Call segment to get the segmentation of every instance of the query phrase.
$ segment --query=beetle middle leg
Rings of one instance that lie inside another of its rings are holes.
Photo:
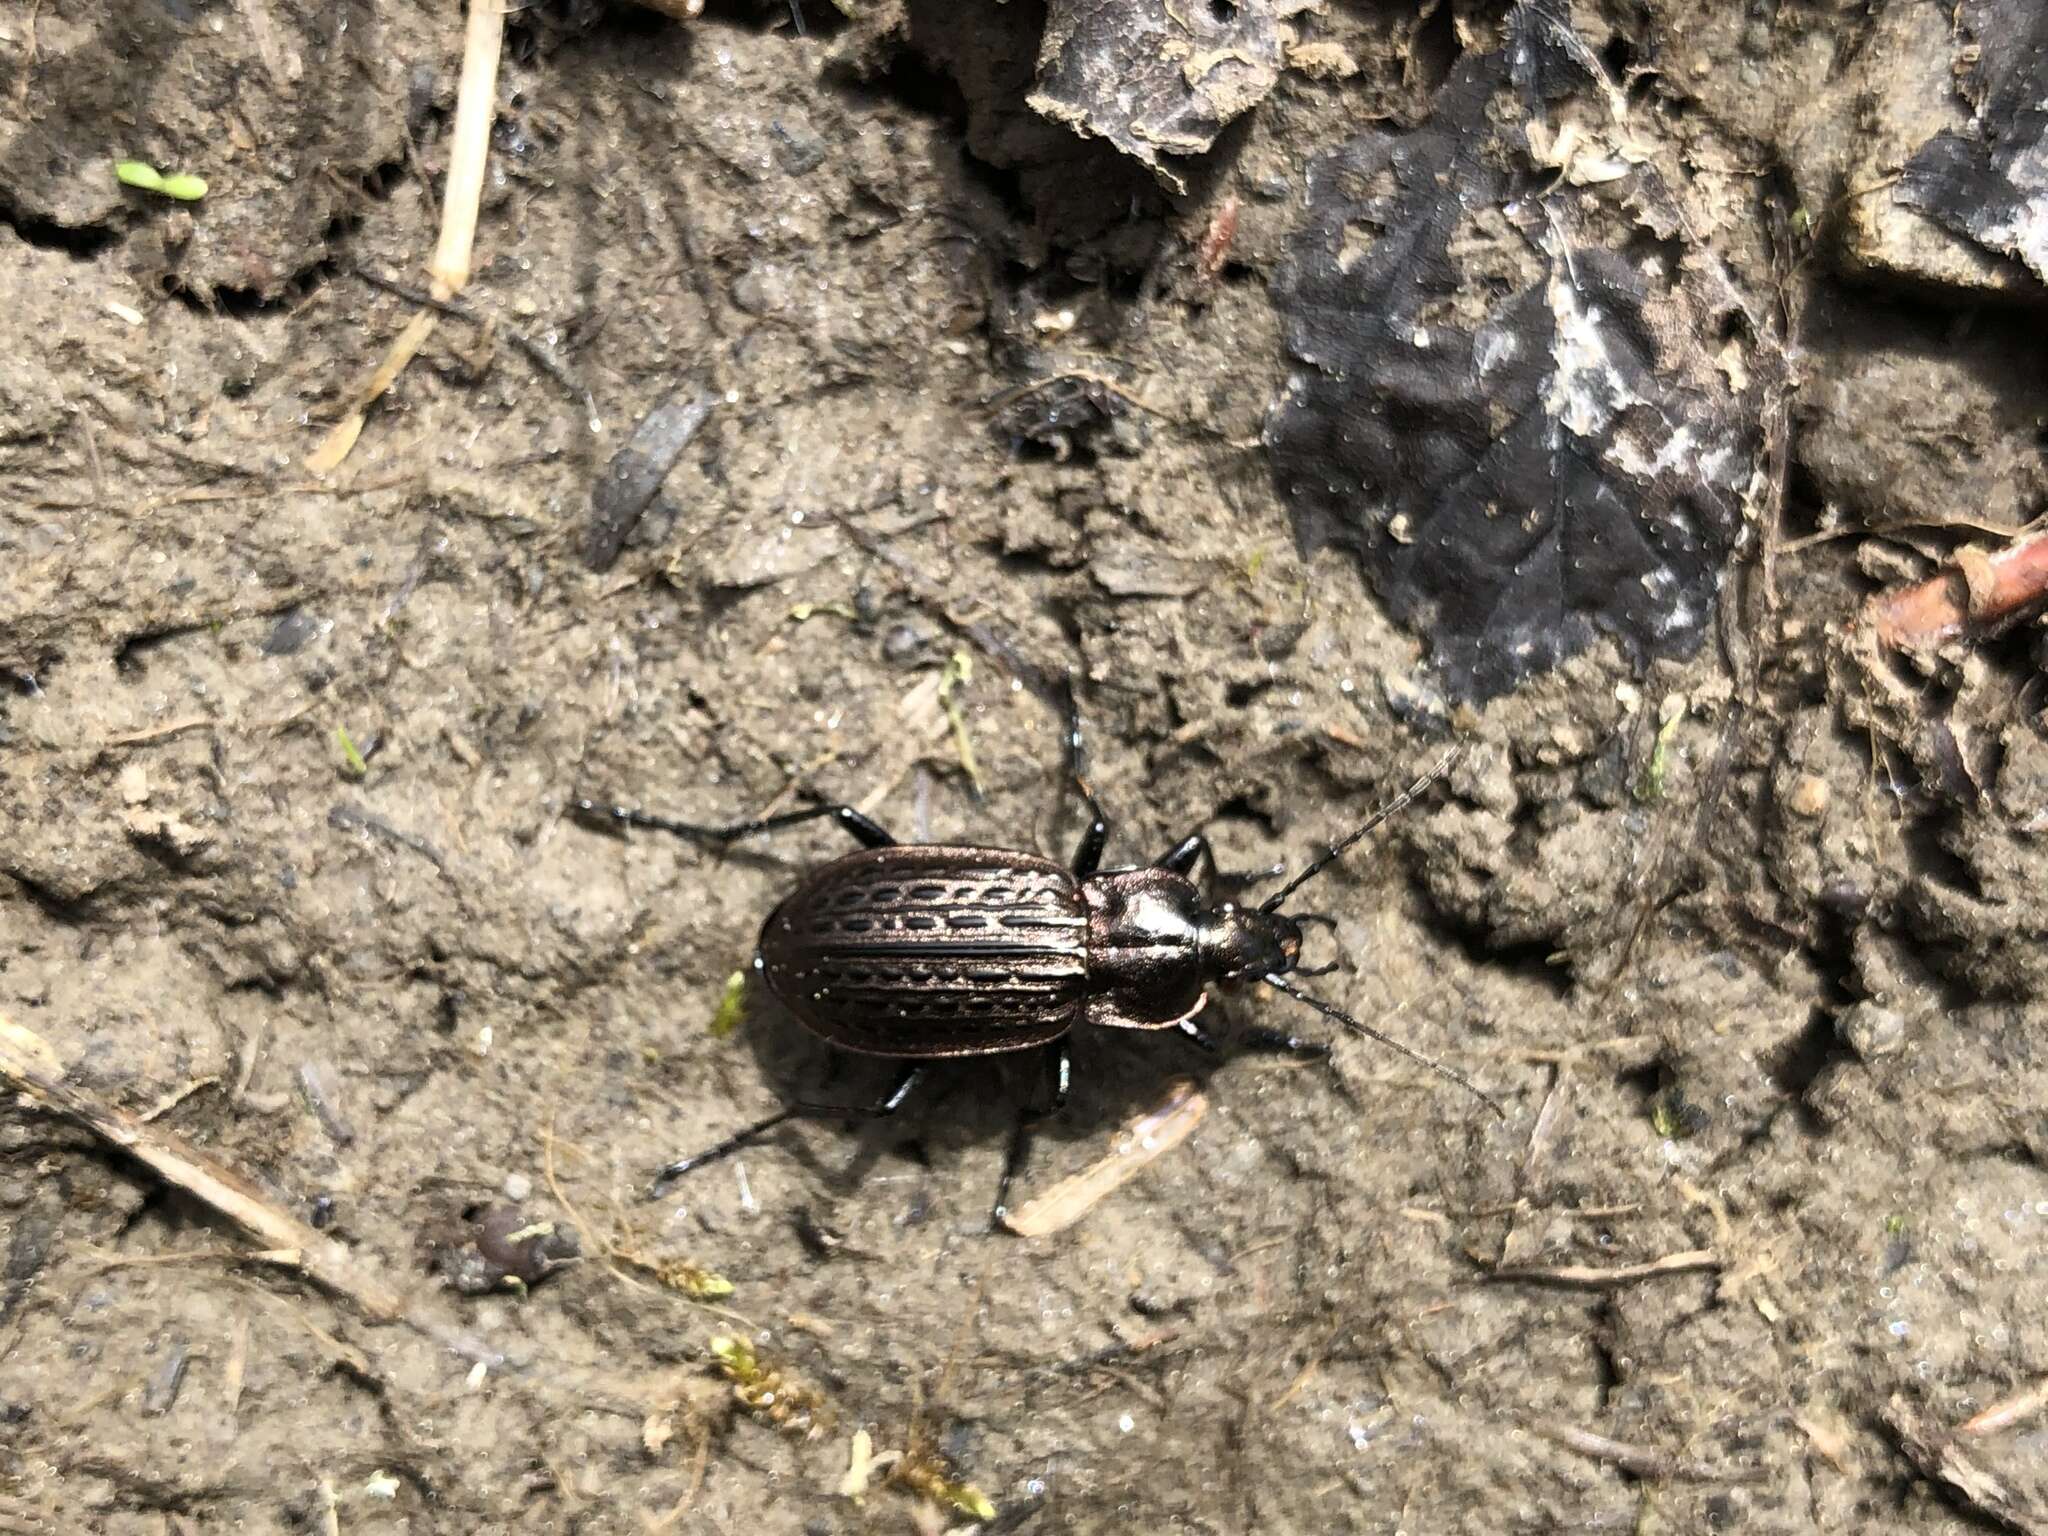
[[[656,1175],[650,1194],[657,1199],[670,1182],[695,1169],[724,1158],[761,1139],[776,1128],[796,1118],[838,1119],[864,1117],[875,1121],[894,1115],[908,1098],[923,1073],[922,1063],[904,1067],[886,1096],[871,1106],[829,1105],[801,1100],[731,1135],[705,1151],[668,1164]]]
[[[578,798],[571,807],[581,818],[601,824],[642,827],[689,839],[723,844],[830,816],[866,848],[892,847],[897,840],[878,823],[851,806],[837,804],[816,806],[797,811],[720,826],[689,823],[630,807]]]
[[[1302,1059],[1328,1059],[1332,1053],[1332,1046],[1327,1042],[1296,1036],[1264,1026],[1242,1026],[1233,1034],[1232,1043],[1237,1049],[1287,1055]],[[1191,1018],[1180,1021],[1178,1028],[1195,1046],[1210,1055],[1220,1055],[1222,1047],[1216,1039]]]
[[[1028,1157],[1034,1130],[1040,1125],[1059,1116],[1067,1104],[1071,1088],[1072,1067],[1069,1043],[1064,1037],[1046,1046],[1044,1058],[1050,1089],[1050,1101],[1043,1110],[1024,1109],[1020,1114],[1007,1151],[991,1216],[991,1228],[1000,1227],[1007,1212],[1010,1190]]]

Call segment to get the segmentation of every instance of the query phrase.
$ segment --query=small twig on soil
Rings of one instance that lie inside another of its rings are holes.
[[[194,1078],[163,1096],[152,1106],[137,1117],[140,1122],[146,1123],[160,1118],[195,1093],[207,1087],[219,1084],[223,1080],[219,1074],[210,1074]]]
[[[352,269],[357,279],[423,308],[429,308],[483,329],[494,329],[531,360],[538,369],[580,402],[594,430],[600,424],[595,396],[551,350],[523,332],[454,300],[435,297],[434,293],[376,274],[359,266]]]
[[[319,1284],[353,1302],[371,1319],[390,1322],[406,1314],[405,1298],[367,1271],[344,1246],[277,1207],[237,1172],[123,1110],[97,1102],[63,1081],[63,1065],[44,1040],[0,1014],[0,1079],[42,1107],[75,1121],[248,1231],[270,1250],[296,1250],[302,1270]]]
[[[464,288],[470,275],[476,227],[496,105],[495,86],[506,21],[504,0],[470,0],[464,35],[464,49],[437,248],[429,268],[434,298],[451,299]],[[344,461],[362,431],[367,407],[386,391],[431,336],[438,316],[429,308],[414,315],[324,441],[305,462],[314,473],[328,474]]]
[[[1048,1191],[1003,1216],[1004,1227],[1023,1237],[1047,1236],[1072,1226],[1104,1198],[1184,1141],[1207,1112],[1208,1101],[1191,1078],[1173,1081],[1163,1102],[1128,1124],[1117,1136],[1109,1153],[1095,1164],[1055,1184]]]
[[[1631,1444],[1575,1427],[1523,1420],[1530,1431],[1563,1448],[1620,1468],[1637,1478],[1723,1484],[1761,1481],[1766,1474],[1760,1468],[1728,1468],[1690,1461],[1658,1449]]]
[[[212,728],[218,723],[212,716],[186,718],[147,730],[110,738],[101,743],[98,750],[107,750],[154,743],[196,730]]]
[[[1712,1251],[1702,1249],[1676,1253],[1643,1263],[1606,1268],[1573,1265],[1550,1267],[1523,1266],[1496,1268],[1485,1272],[1485,1278],[1493,1281],[1543,1284],[1592,1289],[1607,1289],[1669,1274],[1721,1269],[1723,1261]]]
[[[1875,596],[1864,610],[1880,644],[1899,649],[1930,650],[1973,629],[1984,630],[2016,617],[2048,599],[2048,533],[2036,533],[1989,554],[1972,546],[1956,551],[1952,566],[1921,584]]]
[[[302,1255],[297,1249],[249,1250],[218,1248],[182,1250],[150,1254],[122,1254],[105,1251],[86,1243],[80,1243],[80,1253],[94,1263],[96,1272],[106,1272],[119,1269],[163,1266],[189,1263],[234,1265],[247,1264],[269,1264],[296,1269],[302,1267]]]
[[[490,132],[496,109],[495,88],[508,8],[499,0],[470,0],[464,39],[464,51],[452,131],[439,242],[429,269],[437,297],[449,298],[462,291],[470,277],[474,240],[489,150]]]
[[[426,839],[399,829],[357,806],[341,803],[331,808],[327,819],[330,826],[338,830],[357,830],[367,832],[407,849],[429,862],[441,876],[452,884],[457,884],[447,865],[445,857]]]
[[[450,1323],[423,1314],[408,1298],[371,1271],[367,1260],[277,1206],[241,1173],[128,1112],[99,1101],[65,1081],[63,1064],[44,1039],[0,1014],[0,1085],[19,1092],[35,1105],[75,1122],[251,1234],[265,1247],[264,1259],[279,1263],[284,1252],[297,1254],[295,1268],[326,1290],[347,1301],[373,1322],[401,1322],[461,1356],[501,1364],[503,1357]]]
[[[1965,517],[1951,518],[1908,518],[1874,526],[1860,525],[1830,528],[1781,542],[1777,552],[1783,557],[1846,538],[1879,538],[1907,532],[1945,532],[1968,531],[2002,539],[2016,538],[2034,531],[2042,520],[2038,518],[2018,528],[1981,521]]]
[[[1959,1436],[1932,1429],[1921,1421],[1902,1397],[1894,1396],[1881,1417],[1902,1454],[1927,1478],[1939,1483],[1967,1508],[1999,1527],[2026,1536],[2048,1536],[2048,1514],[2028,1508],[2003,1480],[1965,1455],[1957,1442]]]
[[[2003,1431],[2030,1417],[2048,1405],[2048,1377],[2029,1388],[1988,1407],[1962,1424],[1956,1433],[1975,1437],[1987,1436]]]
[[[827,514],[863,552],[891,567],[902,578],[906,591],[923,608],[970,641],[1057,711],[1065,708],[1065,698],[1057,673],[1026,658],[1018,647],[984,622],[959,618],[912,561],[894,551],[841,514],[828,510]]]

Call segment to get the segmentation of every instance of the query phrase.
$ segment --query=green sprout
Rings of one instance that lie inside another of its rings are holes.
[[[351,779],[360,780],[367,776],[368,769],[366,760],[345,727],[337,725],[334,734],[343,759],[343,775]]]
[[[178,201],[189,202],[198,201],[206,195],[208,185],[204,178],[192,173],[174,173],[167,175],[145,162],[137,160],[123,160],[115,162],[116,179],[123,185],[160,194]]]
[[[941,676],[939,695],[951,725],[960,762],[977,797],[983,794],[984,786],[979,773],[964,714],[958,698],[959,691],[971,681],[973,670],[972,657],[963,650],[955,650],[947,661]]]
[[[735,1033],[744,1016],[744,998],[747,976],[745,970],[736,970],[726,980],[719,1003],[709,1024],[709,1033],[715,1039],[726,1039]]]
[[[855,610],[846,604],[801,602],[792,606],[789,612],[790,621],[799,625],[813,617],[821,615],[830,615],[852,622],[857,621],[859,616]]]
[[[1635,790],[1638,799],[1646,803],[1654,803],[1663,797],[1665,790],[1671,743],[1685,717],[1685,706],[1681,696],[1674,695],[1665,701],[1650,756],[1639,777]]]

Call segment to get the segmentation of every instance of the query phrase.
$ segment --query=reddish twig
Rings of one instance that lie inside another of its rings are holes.
[[[1952,566],[1918,585],[1877,595],[1865,611],[1880,643],[1900,649],[1928,650],[1970,631],[1990,628],[2048,599],[2048,531],[2024,537],[1993,553],[1970,547],[1957,552]]]

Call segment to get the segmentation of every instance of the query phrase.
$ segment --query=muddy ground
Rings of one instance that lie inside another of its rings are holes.
[[[1982,535],[1881,524],[2027,521],[2043,496],[2040,286],[1854,200],[1924,134],[1957,121],[1944,6],[1660,0],[1578,8],[1580,26],[1693,170],[1701,233],[1755,291],[1794,299],[1790,486],[1779,522],[1744,541],[1717,636],[1643,675],[1607,646],[1449,722],[1473,747],[1447,783],[1323,886],[1343,965],[1320,984],[1343,1006],[1476,1077],[1506,1118],[1391,1053],[1344,1038],[1330,1067],[1196,1053],[1174,1038],[1080,1039],[1074,1105],[1035,1146],[1026,1193],[1086,1164],[1180,1074],[1202,1078],[1213,1107],[1190,1140],[1067,1232],[1029,1241],[986,1230],[1015,1105],[1040,1091],[1026,1067],[954,1066],[889,1125],[803,1124],[647,1202],[649,1172],[797,1095],[856,1100],[887,1070],[827,1060],[764,1007],[726,1039],[710,1028],[765,910],[833,836],[810,829],[727,856],[650,835],[613,839],[564,815],[577,793],[613,794],[706,822],[833,798],[918,838],[1072,847],[1057,720],[1021,674],[1076,675],[1118,855],[1138,862],[1203,827],[1231,870],[1298,860],[1437,757],[1448,731],[1420,662],[1338,550],[1300,559],[1258,435],[1286,367],[1267,281],[1299,219],[1302,166],[1369,122],[1408,122],[1497,8],[1337,2],[1300,25],[1357,67],[1294,71],[1191,172],[1185,194],[1025,109],[1041,9],[913,2],[906,13],[720,4],[687,26],[626,7],[529,10],[508,43],[469,320],[447,316],[330,479],[301,464],[415,306],[359,274],[416,284],[434,236],[460,35],[452,7],[283,0],[10,0],[0,33],[0,1013],[50,1042],[78,1089],[220,1157],[407,1294],[418,1326],[374,1322],[78,1127],[0,1106],[0,1531],[909,1531],[973,1524],[903,1484],[972,1483],[1003,1530],[1092,1532],[2048,1530],[2048,1419],[1952,1443],[1951,1428],[2048,1374],[2048,1068],[2039,1054],[2047,765],[2028,625],[1929,678],[1874,679],[1848,643],[1864,596]],[[672,389],[718,402],[614,569],[580,562],[592,481],[639,417]],[[464,1295],[445,1284],[481,1207],[577,1230],[585,1257],[524,1294]],[[1077,444],[990,407],[1054,348],[1145,405]],[[785,1374],[779,1413],[738,1404],[708,1348],[724,1334]],[[110,162],[131,154],[211,182],[191,206],[117,187]],[[715,1271],[732,1294],[694,1301],[606,1250]],[[1786,280],[1761,233],[1769,198],[1804,211],[1800,267]],[[877,1452],[916,1450],[857,1502],[839,1491],[860,1429]],[[1271,995],[1241,995],[1232,1019],[1317,1030]],[[1242,211],[1217,271],[1196,250],[1227,198]]]

